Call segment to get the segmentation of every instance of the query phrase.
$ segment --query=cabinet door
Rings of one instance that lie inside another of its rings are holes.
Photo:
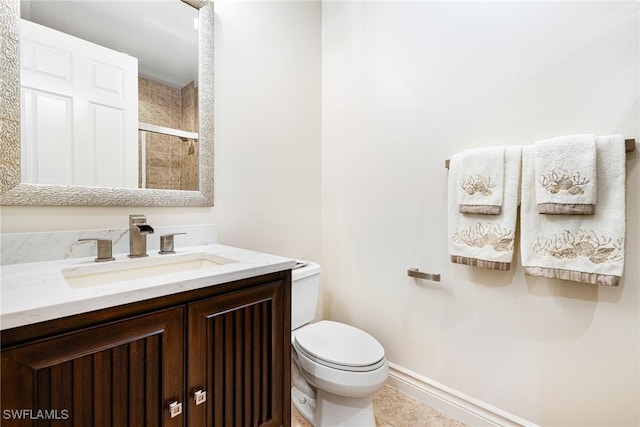
[[[104,325],[66,334],[2,351],[2,425],[73,426],[184,426],[184,414],[170,418],[168,406],[173,401],[183,402],[184,380],[184,308],[174,308]]]
[[[188,308],[188,338],[189,342],[188,369],[188,425],[192,427],[253,426],[275,426],[290,425],[289,373],[290,369],[290,298],[284,281],[263,285],[190,304]],[[194,395],[199,390],[207,391],[207,401],[196,406]]]

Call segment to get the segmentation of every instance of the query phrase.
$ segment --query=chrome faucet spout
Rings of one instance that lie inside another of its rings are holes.
[[[136,231],[140,234],[153,234],[154,230],[150,225],[144,224],[138,225],[140,224],[134,224],[135,230]]]
[[[147,257],[147,234],[154,234],[154,229],[146,223],[146,216],[142,215],[129,215],[129,230],[130,252],[128,256],[132,258],[139,257]]]

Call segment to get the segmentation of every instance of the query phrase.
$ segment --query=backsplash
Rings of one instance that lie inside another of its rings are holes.
[[[129,245],[128,228],[121,228],[117,229],[85,230],[29,233],[6,233],[0,235],[0,264],[4,265],[11,264],[73,258],[92,256],[96,256],[96,242],[79,242],[78,239],[85,238],[106,238],[112,240],[112,248],[113,254],[125,254],[129,252]],[[175,236],[175,246],[177,250],[183,247],[217,243],[217,227],[211,223],[202,225],[164,226],[154,227],[154,234],[147,235],[147,249],[149,253],[159,250],[160,235],[171,233],[186,233],[186,235]]]

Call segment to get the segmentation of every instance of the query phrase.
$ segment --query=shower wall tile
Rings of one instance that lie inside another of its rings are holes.
[[[198,158],[197,141],[181,141],[179,138],[147,132],[146,137],[146,158],[145,162],[146,172],[145,179],[147,188],[193,190],[198,190]],[[192,81],[181,89],[171,87],[143,77],[139,77],[139,113],[140,121],[171,128],[197,132],[197,89]]]
[[[148,93],[149,87],[150,85],[149,80],[141,76],[138,76],[138,87],[139,93],[144,92]]]

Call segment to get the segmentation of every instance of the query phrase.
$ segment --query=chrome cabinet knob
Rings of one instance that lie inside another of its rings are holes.
[[[198,405],[199,405],[206,402],[206,391],[200,390],[198,390],[194,392],[194,396],[195,404]]]
[[[95,259],[96,262],[112,261],[116,259],[112,255],[112,241],[108,239],[92,238],[82,238],[77,241],[97,241],[97,256]]]
[[[181,402],[175,401],[168,405],[169,412],[171,418],[174,418],[182,413],[182,406]]]
[[[187,233],[169,233],[171,234],[160,235],[160,249],[159,254],[171,254],[175,253],[174,246],[174,235],[184,235]]]

